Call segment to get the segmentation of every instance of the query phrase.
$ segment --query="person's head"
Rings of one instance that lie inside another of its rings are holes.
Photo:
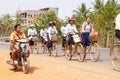
[[[50,21],[52,22],[49,22],[49,26],[54,27],[56,25],[54,21]]]
[[[63,22],[63,26],[66,27],[67,23],[67,21],[65,19]]]
[[[72,16],[70,19],[69,17],[69,22],[71,25],[74,24],[75,20]]]
[[[42,26],[42,29],[45,29],[46,27],[46,25],[44,23]]]
[[[49,26],[52,26],[52,22],[53,21],[49,22]]]
[[[86,17],[86,22],[88,23],[92,22],[91,21],[90,17]]]
[[[29,28],[33,28],[32,29],[34,28],[34,24],[31,24]]]
[[[21,33],[21,25],[20,24],[16,24],[14,28],[15,28],[15,31],[19,33],[20,31]]]

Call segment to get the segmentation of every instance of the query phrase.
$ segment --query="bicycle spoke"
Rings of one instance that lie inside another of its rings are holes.
[[[96,43],[92,43],[90,47],[90,56],[91,60],[95,62],[96,61],[98,61],[100,54],[100,49],[98,44]]]
[[[120,46],[118,45],[114,45],[111,50],[110,53],[111,51],[110,55],[111,53],[110,57],[111,55],[111,61],[114,69],[118,71],[120,71]]]

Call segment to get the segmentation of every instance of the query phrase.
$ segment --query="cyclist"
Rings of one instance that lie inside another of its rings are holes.
[[[48,29],[48,33],[50,41],[51,40],[51,36],[54,35],[56,35],[58,32],[56,28],[56,26],[55,21],[54,23],[53,21],[49,23],[50,27]]]
[[[93,24],[91,22],[90,17],[87,17],[86,19],[86,23],[85,21],[82,26],[81,33],[82,42],[81,42],[84,48],[85,50],[86,48],[86,47],[90,45],[90,33],[93,32],[94,28],[93,30]]]
[[[69,22],[66,27],[67,34],[67,38],[66,38],[68,42],[69,50],[70,57],[73,57],[72,56],[72,46],[74,43],[72,35],[79,32],[77,31],[76,26],[74,23],[75,23],[75,20],[72,16],[70,19],[69,17]],[[78,54],[77,48],[78,44],[75,44],[75,50]],[[70,58],[70,59],[71,59],[72,58]]]
[[[47,35],[48,35],[46,26],[45,26],[43,23],[42,28],[40,31],[40,35],[42,43],[42,44],[46,44],[46,43],[48,40]]]
[[[31,24],[28,30],[28,37],[33,36],[31,37],[35,37],[37,34],[37,33],[36,29],[35,29],[33,24]],[[34,42],[31,38],[29,45],[32,46],[34,45]]]
[[[50,40],[54,38],[50,38],[55,35],[55,37],[58,32],[55,25],[55,22],[51,22],[49,23],[48,34],[48,40],[46,44],[49,51],[53,45],[53,42],[54,41]],[[51,55],[51,54],[50,53],[50,55]]]
[[[116,16],[115,23],[115,35],[119,40],[120,38],[120,13]]]
[[[64,46],[66,43],[66,37],[67,33],[66,35],[67,31],[66,33],[66,27],[67,23],[65,19],[63,22],[63,26],[61,27],[62,39],[62,48],[64,49],[65,46]]]
[[[19,53],[19,47],[17,45],[15,40],[21,38],[26,38],[25,34],[21,31],[21,25],[20,24],[16,24],[14,28],[15,28],[15,31],[11,33],[10,40],[12,47],[12,55],[11,57],[13,61],[14,63],[16,58],[18,51]],[[30,53],[29,52],[29,48],[27,48],[28,53],[28,57]]]

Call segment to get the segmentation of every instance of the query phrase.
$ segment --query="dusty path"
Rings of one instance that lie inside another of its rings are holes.
[[[55,57],[50,57],[47,55],[36,55],[32,54],[30,57],[30,65],[31,63],[29,74],[25,74],[21,71],[15,72],[11,70],[12,68],[12,66],[7,64],[6,62],[9,58],[8,53],[9,51],[0,49],[0,80],[120,80],[120,72],[113,71],[111,67],[105,64],[107,62],[104,62],[104,63],[100,61],[96,63],[89,61],[82,63],[75,61],[68,61],[63,57],[53,58]]]

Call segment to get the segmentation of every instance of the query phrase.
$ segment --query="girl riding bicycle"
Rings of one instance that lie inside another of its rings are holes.
[[[89,46],[91,41],[90,40],[90,33],[92,33],[94,29],[93,28],[93,24],[91,22],[90,17],[88,17],[86,18],[86,22],[84,22],[82,26],[81,33],[82,42],[81,42],[85,50],[87,46]]]
[[[76,33],[78,33],[78,32],[74,23],[75,23],[75,20],[72,16],[70,19],[69,17],[69,22],[66,27],[67,37],[67,39],[66,39],[68,43],[68,47],[69,49],[68,53],[70,54],[70,61],[72,57],[72,46],[74,43],[73,39],[73,35]],[[77,44],[75,44],[75,50],[78,54],[77,48]]]

